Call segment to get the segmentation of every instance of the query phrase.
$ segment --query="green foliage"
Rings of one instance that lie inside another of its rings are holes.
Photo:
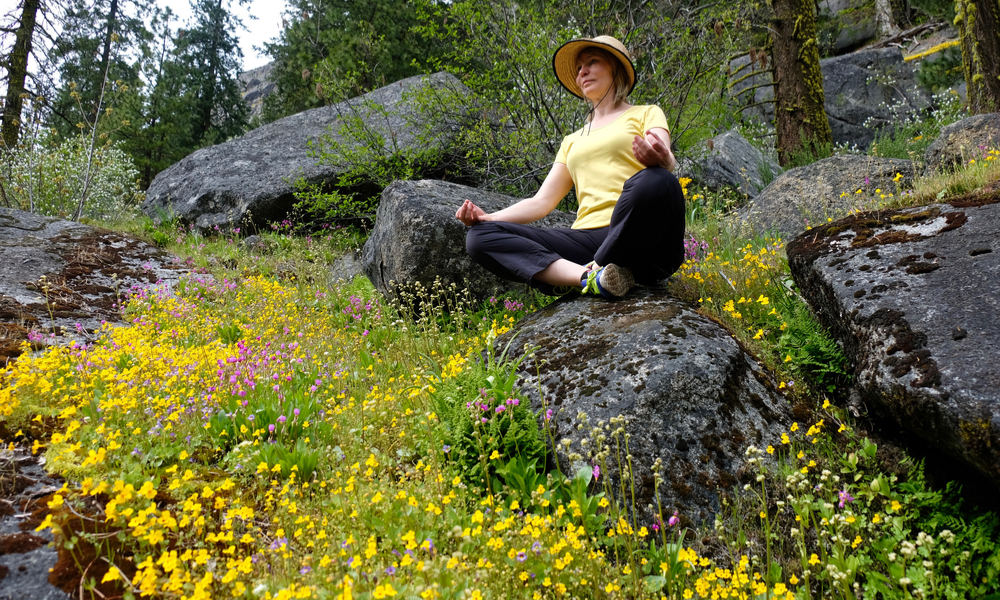
[[[242,339],[242,331],[239,322],[220,325],[215,329],[218,333],[220,341],[225,345],[231,345]]]
[[[101,98],[106,95],[105,74],[107,82],[121,82],[132,87],[140,78],[135,64],[129,58],[132,53],[141,53],[151,34],[143,23],[150,9],[148,0],[70,0],[62,29],[54,45],[53,60],[58,66],[60,86],[51,102],[50,124],[61,137],[70,137],[76,134],[81,117],[93,122],[106,103]]]
[[[161,10],[156,10],[149,22],[151,38],[136,62],[143,79],[135,83],[133,93],[124,95],[119,102],[118,117],[123,121],[115,135],[124,150],[130,154],[140,172],[141,186],[146,189],[157,174],[199,147],[200,140],[196,138],[192,113],[196,97],[190,70],[192,66],[179,59],[174,39],[180,33],[173,28],[174,16],[170,9]]]
[[[282,30],[278,38],[264,47],[274,60],[271,78],[277,89],[265,99],[263,117],[266,122],[347,97],[351,97],[420,72],[414,61],[436,57],[434,45],[412,31],[419,21],[414,0],[393,3],[383,0],[347,1],[291,0],[284,17]]]
[[[321,455],[320,449],[311,447],[302,440],[298,440],[289,448],[282,442],[262,444],[250,460],[250,467],[255,463],[260,465],[259,469],[263,470],[266,465],[268,472],[279,472],[283,478],[288,478],[294,472],[299,480],[309,480],[317,468]]]
[[[964,76],[961,51],[960,47],[950,47],[939,52],[936,56],[922,60],[917,73],[917,80],[923,87],[936,93],[945,91],[958,85],[964,80]]]
[[[930,19],[937,20],[941,20],[950,23],[954,21],[955,17],[955,4],[953,0],[909,0],[910,7],[923,14]]]
[[[529,486],[539,478],[538,466],[545,464],[546,449],[529,401],[519,398],[520,394],[513,388],[518,368],[525,356],[511,363],[506,361],[506,349],[498,359],[491,356],[485,365],[477,364],[454,380],[454,383],[435,391],[433,395],[434,407],[441,424],[442,444],[447,447],[448,461],[456,466],[465,481],[484,490],[500,490],[500,481],[494,477],[506,475],[515,485],[514,490],[527,499],[534,488]],[[429,362],[435,373],[434,378],[441,379],[441,372],[434,361]],[[477,390],[479,395],[471,397],[462,390]]]
[[[242,97],[242,90],[237,78],[241,68],[242,55],[236,34],[243,24],[231,11],[232,0],[193,0],[192,5],[192,21],[176,42],[177,59],[184,67],[191,101],[187,118],[191,119],[191,137],[199,147],[222,142],[245,131],[247,124],[249,110]],[[235,0],[244,4],[249,0]]]
[[[904,598],[959,598],[980,597],[996,590],[997,535],[999,524],[997,514],[963,510],[957,486],[938,491],[926,484],[922,464],[904,457],[894,470],[886,472],[888,453],[870,440],[854,432],[845,421],[845,411],[826,402],[808,430],[796,424],[765,450],[751,446],[746,453],[756,471],[755,484],[745,485],[743,494],[736,494],[731,521],[719,518],[715,528],[721,539],[735,550],[766,545],[771,569],[812,591],[813,597],[853,597],[862,590],[865,597]]]
[[[718,68],[739,34],[720,25],[733,11],[716,5],[696,11],[665,14],[652,5],[635,6],[595,1],[581,4],[568,2],[517,4],[468,0],[447,5],[433,1],[416,2],[418,23],[411,30],[437,51],[418,56],[420,67],[427,72],[445,70],[458,76],[473,95],[453,94],[443,99],[431,90],[413,101],[439,118],[432,125],[456,132],[449,145],[454,155],[436,154],[431,131],[415,133],[420,151],[416,157],[395,147],[394,141],[369,121],[359,129],[349,122],[334,152],[323,150],[320,156],[341,159],[356,181],[377,182],[406,177],[435,164],[438,178],[477,183],[518,197],[532,194],[542,182],[563,137],[582,126],[589,106],[564,91],[551,72],[551,54],[557,46],[574,37],[613,34],[626,41],[634,55],[639,80],[631,102],[660,104],[668,116],[675,146],[682,147],[717,126],[723,76]],[[375,73],[361,64],[339,70],[323,63],[308,74],[331,99],[343,99],[365,90]],[[572,196],[561,208],[576,208]],[[615,23],[607,30],[598,30],[599,23]]]
[[[813,389],[831,392],[842,387],[848,377],[848,361],[843,351],[833,338],[815,319],[807,306],[799,300],[786,297],[781,303],[780,310],[787,326],[777,339],[776,349],[792,371],[805,377]]]
[[[329,425],[319,417],[323,406],[308,389],[314,376],[298,371],[289,377],[291,381],[290,393],[283,398],[264,390],[258,390],[255,386],[243,396],[232,396],[209,419],[206,428],[212,438],[216,440],[221,449],[225,450],[243,442],[255,440],[259,435],[264,434],[267,443],[280,443],[291,449],[305,436],[324,438],[330,435]]]
[[[15,208],[54,217],[71,218],[82,195],[87,174],[87,160],[91,139],[82,133],[60,142],[50,131],[44,131],[39,139],[34,139],[32,130],[25,130],[20,147],[9,157],[9,183],[5,184],[6,191]],[[109,143],[96,146],[83,216],[93,219],[112,219],[135,213],[142,197],[137,185],[138,173],[129,156],[116,145]]]
[[[789,169],[808,165],[824,158],[827,158],[833,155],[833,143],[827,143],[817,142],[806,140],[802,147],[788,152],[788,161],[784,168]]]
[[[326,191],[328,187],[322,184],[311,184],[302,178],[296,182],[294,195],[296,200],[293,206],[293,222],[303,225],[308,224],[312,226],[319,223],[345,223],[355,225],[366,225],[373,222],[379,197],[365,194],[349,194],[336,189]]]
[[[943,490],[932,490],[920,479],[910,487],[920,495],[920,515],[914,528],[923,531],[941,531],[947,529],[955,534],[955,547],[960,551],[945,557],[950,565],[964,558],[970,566],[969,580],[979,594],[995,590],[981,584],[1000,581],[1000,515],[994,512],[984,511],[977,507],[970,508],[962,496],[961,486],[954,481],[948,482]],[[958,552],[969,552],[969,556],[963,558]]]
[[[338,105],[340,111],[337,128],[320,137],[310,148],[310,154],[317,162],[332,166],[341,171],[335,187],[314,183],[301,178],[295,182],[295,211],[298,221],[310,223],[342,223],[365,226],[374,220],[381,190],[395,180],[408,180],[431,175],[449,180],[449,167],[458,157],[445,155],[438,139],[448,127],[443,120],[435,120],[431,115],[442,115],[441,109],[457,102],[456,90],[439,90],[428,87],[416,92],[405,92],[399,106],[389,108],[370,100],[354,99]],[[406,142],[400,139],[405,134]]]

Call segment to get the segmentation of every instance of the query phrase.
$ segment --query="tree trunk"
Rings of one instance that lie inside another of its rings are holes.
[[[783,166],[790,162],[792,154],[805,151],[817,155],[832,143],[832,133],[825,110],[825,102],[816,36],[815,6],[813,0],[771,0],[775,16],[771,53],[774,64],[775,124],[779,161]]]
[[[110,59],[110,53],[111,45],[115,32],[115,26],[117,18],[118,6],[118,0],[111,0],[111,4],[108,13],[106,30],[102,53],[101,66],[101,72],[105,74],[108,70],[108,66]]]
[[[19,136],[23,103],[22,95],[26,92],[25,83],[27,76],[28,57],[30,55],[37,14],[42,0],[24,0],[19,26],[15,35],[15,41],[8,62],[9,66],[8,70],[7,95],[4,106],[2,125],[0,129],[3,145],[8,149],[13,149],[16,145]]]
[[[1000,0],[957,0],[956,5],[956,19],[959,29],[963,59],[963,69],[967,84],[969,108],[972,113],[979,114],[1000,110]]]
[[[893,8],[891,0],[875,0],[876,22],[878,34],[882,38],[890,38],[898,35],[901,31],[895,22]]]

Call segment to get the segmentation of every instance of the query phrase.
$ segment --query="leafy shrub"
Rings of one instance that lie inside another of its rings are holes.
[[[944,91],[957,85],[964,80],[961,49],[957,47],[950,47],[943,50],[933,59],[926,59],[921,61],[917,74],[917,81],[924,87],[936,93]]]
[[[61,141],[46,132],[37,140],[27,139],[12,155],[9,167],[10,193],[15,208],[53,217],[70,218],[77,208],[83,189],[90,141],[84,134]],[[82,214],[90,219],[113,220],[135,213],[143,195],[137,184],[139,173],[128,154],[110,143],[96,148],[86,203]]]
[[[491,342],[487,347],[487,360],[485,364],[476,364],[455,379],[451,385],[433,393],[434,406],[442,425],[442,432],[449,462],[454,462],[466,483],[494,492],[501,488],[500,481],[494,479],[499,473],[520,483],[515,489],[530,495],[531,488],[526,487],[534,478],[533,474],[545,467],[546,449],[529,401],[524,399],[514,387],[518,366],[531,354],[526,352],[520,359],[511,363],[505,359],[513,339],[499,357],[495,356]],[[441,382],[446,375],[443,371],[455,368],[458,356],[449,358],[449,364],[439,368],[435,362],[430,363],[435,372],[432,377]],[[459,390],[478,390],[478,397],[473,397]],[[493,462],[502,459],[499,467]]]

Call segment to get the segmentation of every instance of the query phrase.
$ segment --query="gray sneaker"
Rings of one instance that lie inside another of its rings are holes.
[[[607,299],[616,299],[625,296],[635,284],[633,276],[630,269],[613,264],[604,265],[601,269],[589,271],[586,275],[586,279],[583,283],[583,289],[581,293],[599,295]]]

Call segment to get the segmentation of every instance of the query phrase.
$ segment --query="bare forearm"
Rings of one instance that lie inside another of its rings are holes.
[[[486,215],[483,220],[494,221],[499,221],[523,224],[531,223],[547,216],[553,210],[547,203],[542,201],[535,197],[532,197],[521,201],[497,212]]]

